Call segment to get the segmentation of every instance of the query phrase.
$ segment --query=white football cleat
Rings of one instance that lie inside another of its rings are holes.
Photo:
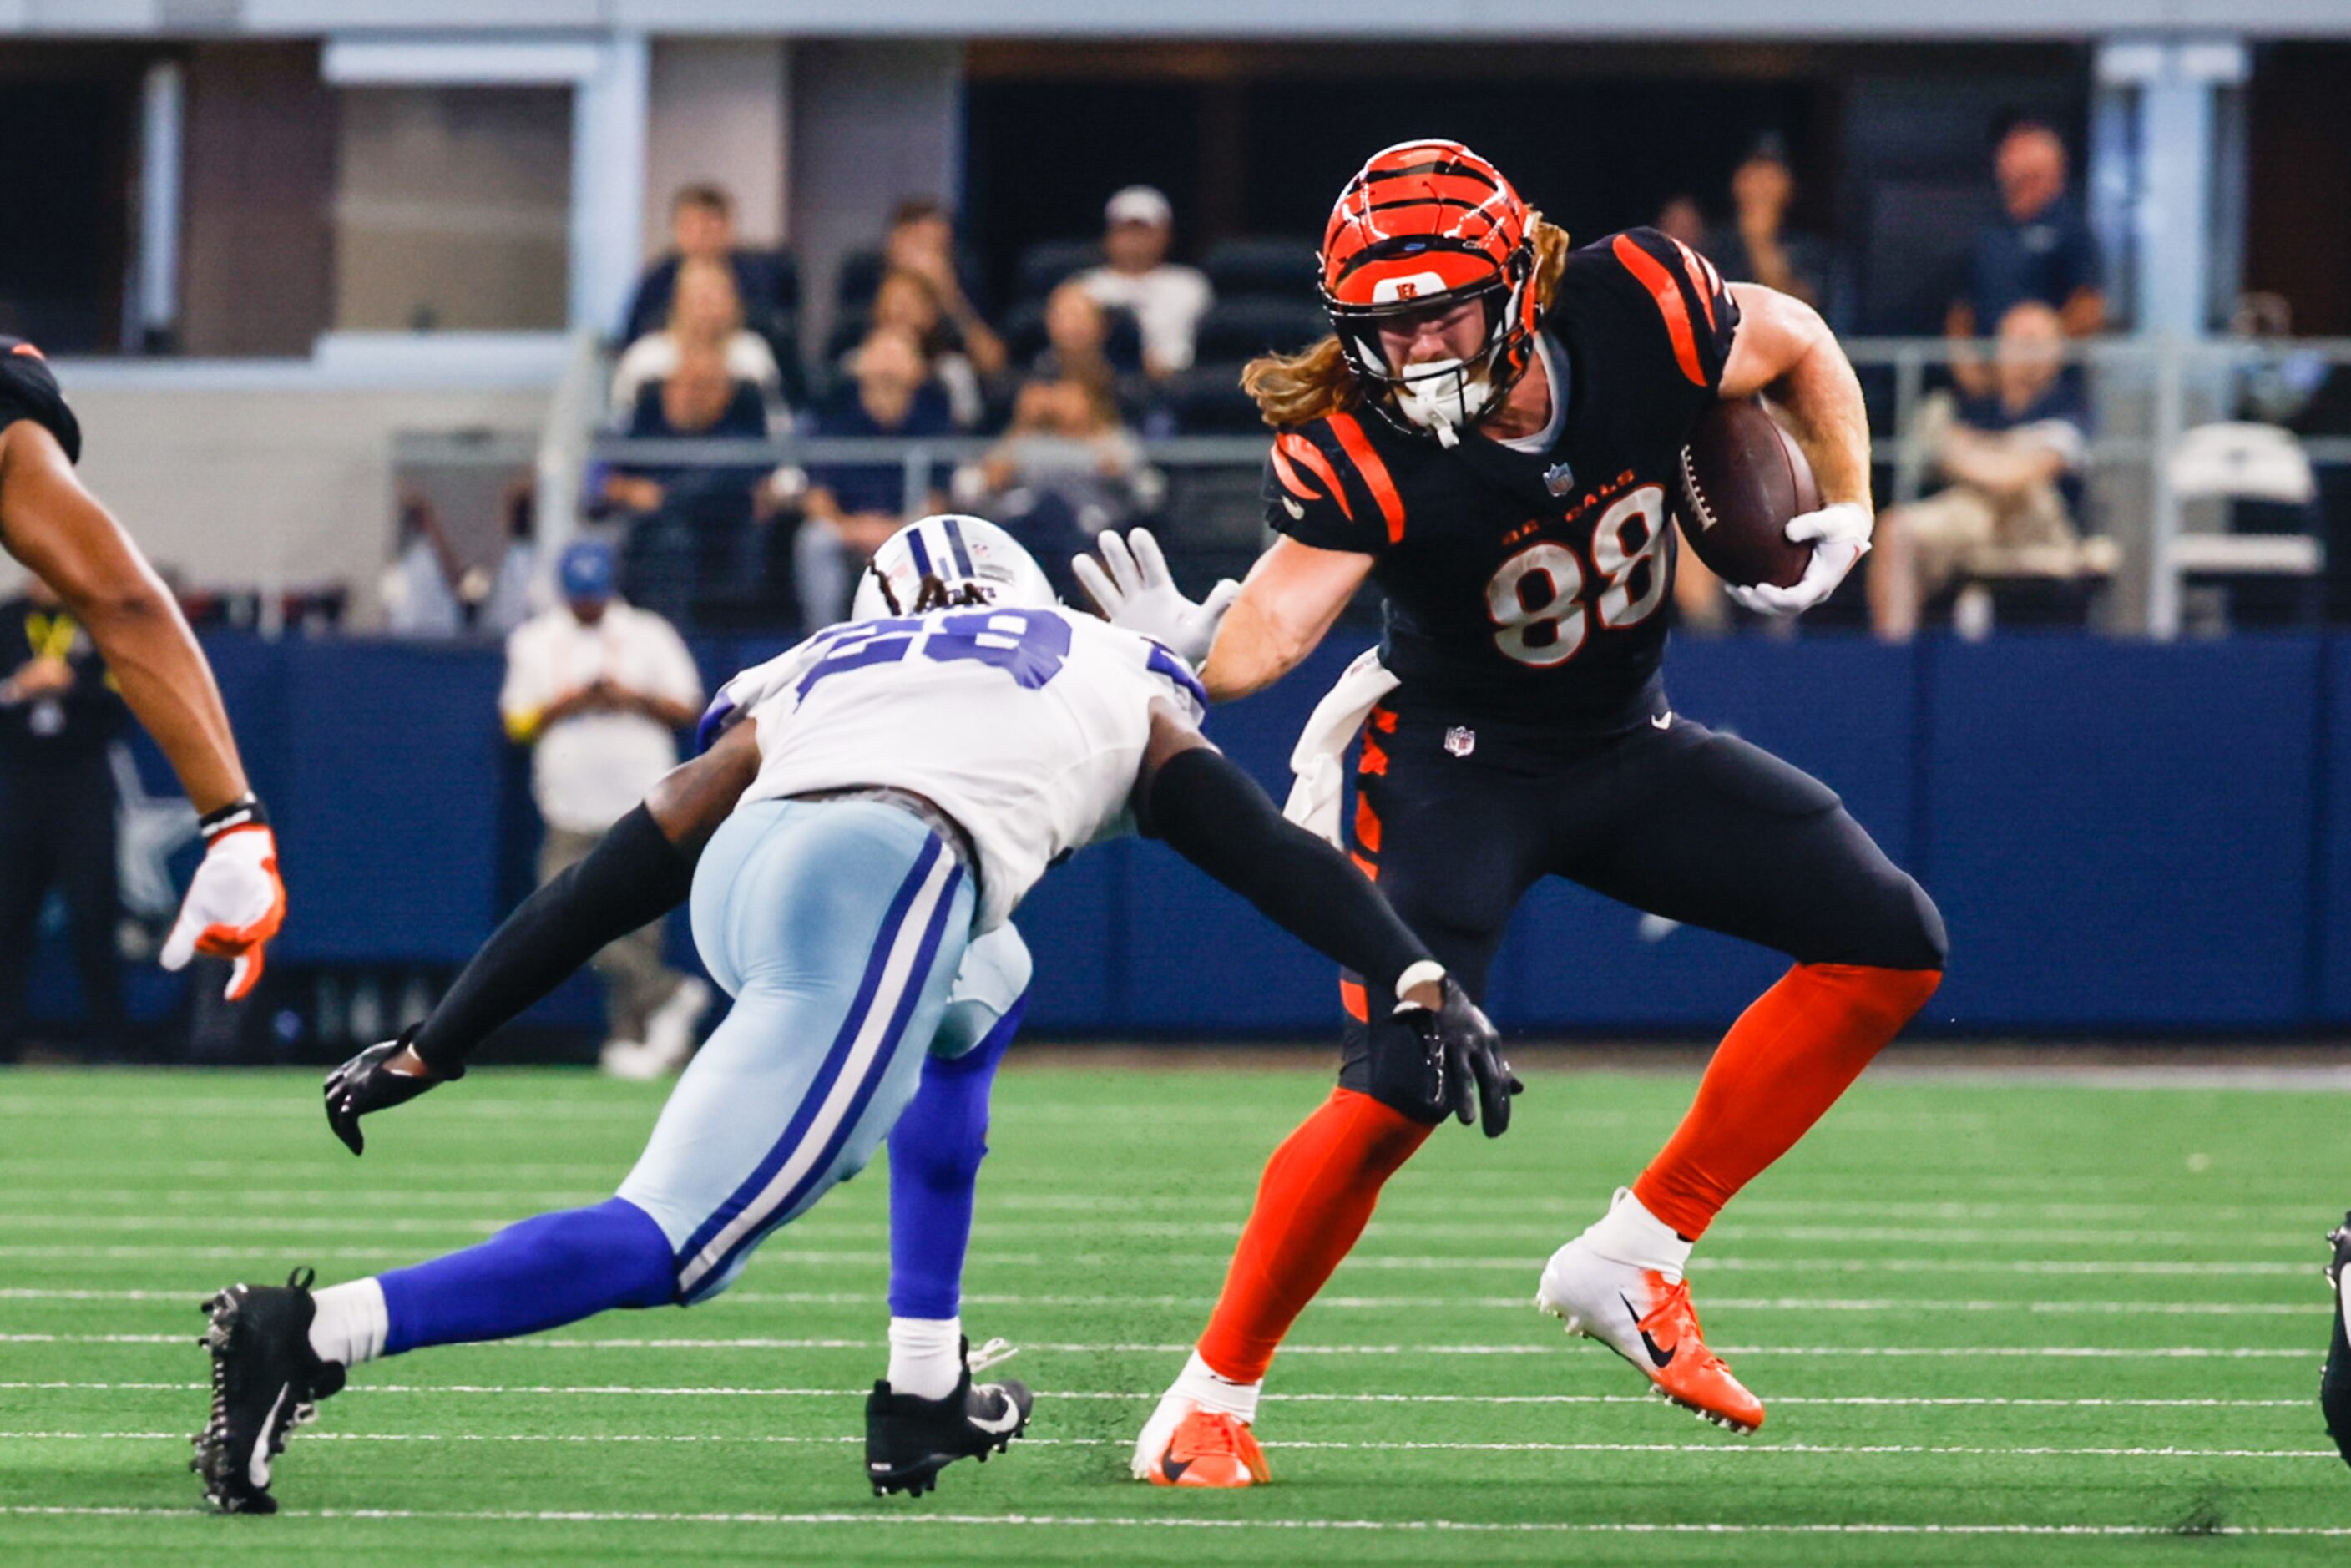
[[[1599,1340],[1645,1375],[1659,1396],[1731,1431],[1746,1435],[1759,1428],[1765,1417],[1764,1406],[1707,1347],[1684,1280],[1600,1256],[1587,1237],[1580,1237],[1557,1249],[1543,1271],[1535,1301],[1537,1308],[1562,1319],[1569,1332]]]
[[[710,987],[696,977],[683,977],[670,998],[647,1015],[644,1049],[655,1065],[656,1073],[681,1071],[690,1060],[695,1045],[695,1028],[711,999]]]

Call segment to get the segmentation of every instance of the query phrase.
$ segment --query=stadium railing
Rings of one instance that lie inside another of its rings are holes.
[[[2095,624],[2114,632],[2175,637],[2194,622],[2189,591],[2198,580],[2283,579],[2314,584],[2324,567],[2322,494],[2283,531],[2231,537],[2224,512],[2182,492],[2172,464],[2189,430],[2238,417],[2249,382],[2287,371],[2311,392],[2327,375],[2351,375],[2351,340],[2213,340],[2190,343],[2110,338],[2071,343],[2064,357],[2087,381],[2094,423],[2085,464],[2085,529],[2114,538],[2122,559]],[[1257,486],[1268,440],[1255,435],[1190,435],[1145,441],[1147,458],[1169,476],[1166,539],[1182,577],[1205,580],[1242,569],[1264,541]],[[588,451],[600,461],[670,464],[893,465],[905,474],[907,515],[920,511],[935,465],[975,461],[993,445],[989,439],[849,440],[782,436],[768,441],[643,441],[603,434],[588,439]],[[1928,464],[1902,439],[1959,350],[1944,339],[1856,338],[1844,342],[1870,392],[1882,502],[1916,500],[1932,480]],[[2294,444],[2314,470],[2351,468],[2351,434],[2295,438]],[[580,402],[559,398],[559,416],[579,417]],[[1975,352],[1989,360],[1996,345],[1980,342]]]

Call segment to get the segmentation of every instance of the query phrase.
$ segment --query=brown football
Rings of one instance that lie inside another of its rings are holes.
[[[1673,505],[1689,547],[1716,575],[1729,584],[1792,586],[1802,578],[1812,548],[1787,540],[1783,531],[1790,519],[1821,507],[1817,482],[1802,452],[1757,400],[1716,402],[1700,417],[1680,455]]]

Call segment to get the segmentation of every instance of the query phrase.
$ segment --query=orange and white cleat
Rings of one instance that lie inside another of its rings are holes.
[[[1706,1345],[1686,1281],[1599,1256],[1582,1236],[1556,1250],[1543,1272],[1534,1304],[1563,1321],[1567,1331],[1601,1341],[1643,1374],[1660,1397],[1741,1436],[1757,1430],[1765,1419],[1765,1407]]]
[[[1270,1483],[1270,1476],[1264,1454],[1249,1424],[1231,1415],[1185,1399],[1171,1411],[1167,1401],[1146,1427],[1135,1450],[1133,1474],[1155,1485],[1234,1489]],[[1162,1417],[1175,1416],[1172,1431],[1167,1431]]]

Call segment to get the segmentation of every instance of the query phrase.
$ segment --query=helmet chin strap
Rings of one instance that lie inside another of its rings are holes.
[[[1493,385],[1483,374],[1473,374],[1470,362],[1455,360],[1420,362],[1406,368],[1414,373],[1395,385],[1393,393],[1397,411],[1413,424],[1434,432],[1441,445],[1449,449],[1458,444],[1458,430],[1474,423],[1492,399]]]

